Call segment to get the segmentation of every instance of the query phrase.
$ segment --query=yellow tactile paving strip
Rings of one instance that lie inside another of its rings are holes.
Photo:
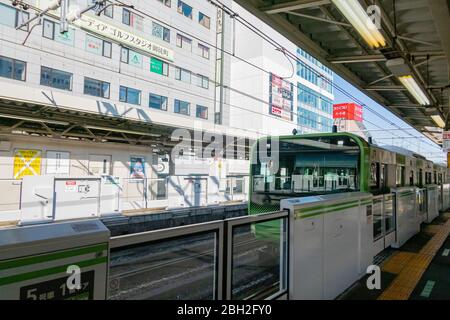
[[[399,252],[388,260],[383,267],[384,271],[395,273],[398,275],[384,292],[379,296],[378,300],[407,300],[415,288],[434,257],[445,241],[450,233],[450,219],[443,225],[442,225],[436,233],[421,250],[419,253]]]

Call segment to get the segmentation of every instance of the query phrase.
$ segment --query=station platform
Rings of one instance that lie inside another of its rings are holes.
[[[381,290],[369,290],[365,284],[369,275],[360,280],[337,299],[344,300],[450,300],[450,212],[442,214],[431,223],[422,227],[421,232],[412,238],[399,249],[388,249],[375,258],[375,263],[381,267]]]

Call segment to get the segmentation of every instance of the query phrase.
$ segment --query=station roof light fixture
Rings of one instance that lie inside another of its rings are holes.
[[[417,83],[414,78],[410,75],[405,75],[407,76],[400,76],[399,79],[402,84],[406,87],[409,92],[415,99],[420,105],[430,105],[430,101],[429,100],[423,91],[422,91]]]
[[[441,115],[437,114],[435,115],[431,115],[432,120],[434,121],[439,128],[444,128],[445,126],[445,122],[442,118]]]
[[[332,0],[332,2],[340,11],[358,32],[371,48],[381,48],[386,46],[386,41],[385,39],[364,9],[361,5],[358,0]]]

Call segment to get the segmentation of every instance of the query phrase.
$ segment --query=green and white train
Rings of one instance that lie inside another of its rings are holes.
[[[280,210],[280,200],[353,192],[366,192],[374,195],[372,208],[373,222],[374,252],[375,254],[390,246],[396,247],[403,244],[417,232],[414,230],[402,230],[409,227],[397,215],[404,211],[404,203],[414,201],[414,215],[417,215],[419,222],[430,222],[441,212],[450,207],[450,190],[448,182],[449,176],[446,166],[436,164],[417,154],[401,148],[376,146],[355,135],[347,133],[318,134],[277,137],[278,148],[272,148],[274,138],[263,139],[264,148],[268,148],[271,157],[260,158],[259,147],[263,144],[256,143],[251,152],[251,158],[249,201],[249,214],[255,214]],[[278,160],[278,165],[274,166],[273,159]]]

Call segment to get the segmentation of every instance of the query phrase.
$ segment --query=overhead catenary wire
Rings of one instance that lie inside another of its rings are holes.
[[[186,31],[175,27],[161,20],[151,16],[141,10],[135,9],[137,8],[132,8],[132,10],[136,11],[157,21],[161,22],[161,23],[190,36],[191,37],[214,48],[225,53],[225,54],[232,55],[234,58],[244,62],[266,73],[272,73],[244,59],[233,54],[222,48],[219,48],[213,44],[207,42],[202,39],[200,39],[194,35],[186,33]],[[304,64],[306,68],[308,68],[317,74],[326,81],[329,81],[333,87],[338,89],[339,91],[343,90],[340,87],[333,83],[328,79],[306,64]],[[359,102],[356,98],[350,95],[349,97],[353,100],[366,107],[369,111],[373,113],[379,117],[383,117],[363,103]],[[233,105],[226,103],[227,105],[244,110],[247,112],[252,112],[254,111],[239,106]],[[120,1],[115,0],[121,6],[130,6]],[[283,54],[289,59],[285,49],[281,46]],[[383,120],[387,121],[390,124],[398,127],[398,126],[385,118]],[[371,122],[366,120],[369,123],[383,130],[381,127]],[[301,118],[303,117],[297,113],[293,112],[293,116],[294,115]],[[295,57],[295,61],[303,63],[304,62]],[[319,122],[311,119],[307,118],[308,120],[317,123]],[[285,119],[276,118],[274,119],[283,121]],[[420,139],[427,138],[425,137],[414,137]],[[348,94],[345,90],[342,92],[348,96]],[[238,15],[233,16],[238,18],[241,19]],[[227,88],[233,91],[233,88],[229,87]],[[286,120],[286,122],[292,124],[291,122]],[[403,128],[397,128],[400,130],[404,130]],[[417,130],[412,128],[407,130]],[[263,116],[271,116],[263,114]],[[191,94],[193,92],[186,92]],[[252,96],[252,98],[258,98],[253,96]],[[433,147],[433,145],[427,144]],[[393,129],[387,129],[390,130],[395,130]],[[240,21],[241,25],[243,23]],[[262,113],[254,112],[260,114]]]
[[[298,57],[287,50],[281,45],[252,24],[240,16],[230,8],[218,0],[209,0],[213,3],[216,2],[220,4],[223,8],[226,8],[226,12],[231,13],[237,16],[242,25],[246,27],[253,32],[274,46],[276,49],[283,48],[285,53],[286,52],[296,61],[301,61]],[[326,81],[328,81],[332,86],[345,95],[378,116],[379,117],[392,125],[398,127],[398,125],[389,120],[375,111],[364,103],[360,101],[352,95],[347,92],[325,77],[312,68],[306,65],[306,68],[308,68]],[[416,129],[415,129],[418,133],[424,135]],[[408,134],[412,136],[411,134],[407,133]],[[432,145],[428,143],[430,146]]]

